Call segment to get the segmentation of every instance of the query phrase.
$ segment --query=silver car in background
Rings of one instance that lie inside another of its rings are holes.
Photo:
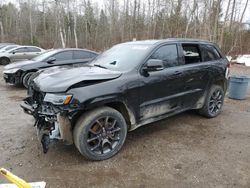
[[[45,50],[41,48],[34,46],[18,46],[16,47],[3,52],[0,52],[0,65],[4,65],[9,64],[9,63],[23,60],[27,60],[32,59],[32,58],[37,56],[44,52],[45,52]]]
[[[11,45],[7,45],[1,48],[0,49],[0,53],[2,53],[8,51],[17,47],[21,45],[11,44]]]

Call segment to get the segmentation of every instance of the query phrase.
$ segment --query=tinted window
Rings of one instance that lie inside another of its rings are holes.
[[[201,47],[202,58],[203,56],[203,61],[211,61],[216,60],[221,58],[219,53],[218,52],[215,48],[214,46],[210,45],[201,45],[202,49]]]
[[[72,60],[73,53],[71,52],[73,51],[64,51],[66,52],[61,52],[56,54],[53,56],[56,60],[57,61],[58,61]]]
[[[165,67],[169,67],[178,66],[178,58],[177,47],[174,43],[173,45],[166,45],[159,48],[151,55],[150,59],[159,59],[163,61]]]
[[[201,61],[201,55],[199,50],[198,45],[187,44],[183,44],[182,47],[183,47],[183,51],[185,59],[185,64],[189,64],[202,62]]]
[[[40,52],[42,51],[38,48],[34,47],[27,47],[29,52]]]
[[[11,52],[15,51],[15,53],[19,53],[28,52],[28,49],[25,47],[21,48],[19,48],[15,50],[14,50]]]
[[[79,50],[75,51],[74,52],[74,59],[82,59],[91,58],[91,54],[90,53],[85,51],[79,51],[81,50],[77,51]]]

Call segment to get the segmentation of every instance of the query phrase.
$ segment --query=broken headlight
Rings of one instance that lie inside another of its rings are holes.
[[[69,104],[72,98],[72,95],[57,94],[47,93],[44,98],[45,103],[46,102],[49,102],[56,105],[64,105],[62,104],[66,105]]]

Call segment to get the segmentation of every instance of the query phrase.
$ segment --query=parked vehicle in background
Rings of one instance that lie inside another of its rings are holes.
[[[0,43],[0,49],[3,48],[8,45],[16,45],[13,43]]]
[[[28,96],[21,105],[25,112],[34,116],[40,140],[46,153],[51,139],[58,139],[65,140],[69,143],[74,143],[82,155],[92,160],[103,160],[114,156],[122,147],[125,141],[127,132],[146,124],[154,122],[190,109],[196,109],[203,115],[210,118],[215,117],[221,113],[224,97],[227,88],[228,70],[229,62],[216,45],[207,41],[180,39],[169,39],[167,40],[155,40],[130,42],[117,45],[101,54],[88,64],[80,68],[66,68],[61,71],[46,71],[42,73],[31,82],[28,92]]]
[[[0,53],[2,53],[8,51],[17,47],[21,45],[12,44],[10,45],[4,46],[4,47],[0,49]]]
[[[32,58],[37,56],[44,52],[45,50],[41,48],[34,46],[18,46],[14,48],[4,52],[0,53],[0,65],[4,65],[9,64],[9,63],[23,60],[28,59],[32,59]]]
[[[16,84],[14,85],[22,84],[26,87],[28,87],[29,79],[34,73],[41,69],[44,69],[49,67],[60,66],[70,65],[79,66],[85,63],[86,63],[98,55],[96,52],[84,49],[80,49],[68,48],[66,49],[58,49],[50,50],[30,60],[13,63],[10,64],[4,67],[4,78],[6,82],[7,83]]]

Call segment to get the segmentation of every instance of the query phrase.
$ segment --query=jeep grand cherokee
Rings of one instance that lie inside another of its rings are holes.
[[[154,40],[129,42],[116,45],[98,56],[89,64],[80,68],[58,68],[45,71],[36,77],[30,85],[28,96],[21,105],[25,112],[34,116],[36,120],[35,125],[37,127],[44,152],[47,152],[49,143],[53,139],[59,139],[64,141],[68,144],[75,144],[82,155],[92,160],[103,160],[112,157],[122,148],[127,135],[127,131],[131,131],[143,125],[151,123],[190,109],[196,109],[201,114],[209,118],[215,117],[221,112],[227,85],[228,67],[229,63],[218,47],[213,43],[206,41],[187,39],[167,39],[165,40]]]

